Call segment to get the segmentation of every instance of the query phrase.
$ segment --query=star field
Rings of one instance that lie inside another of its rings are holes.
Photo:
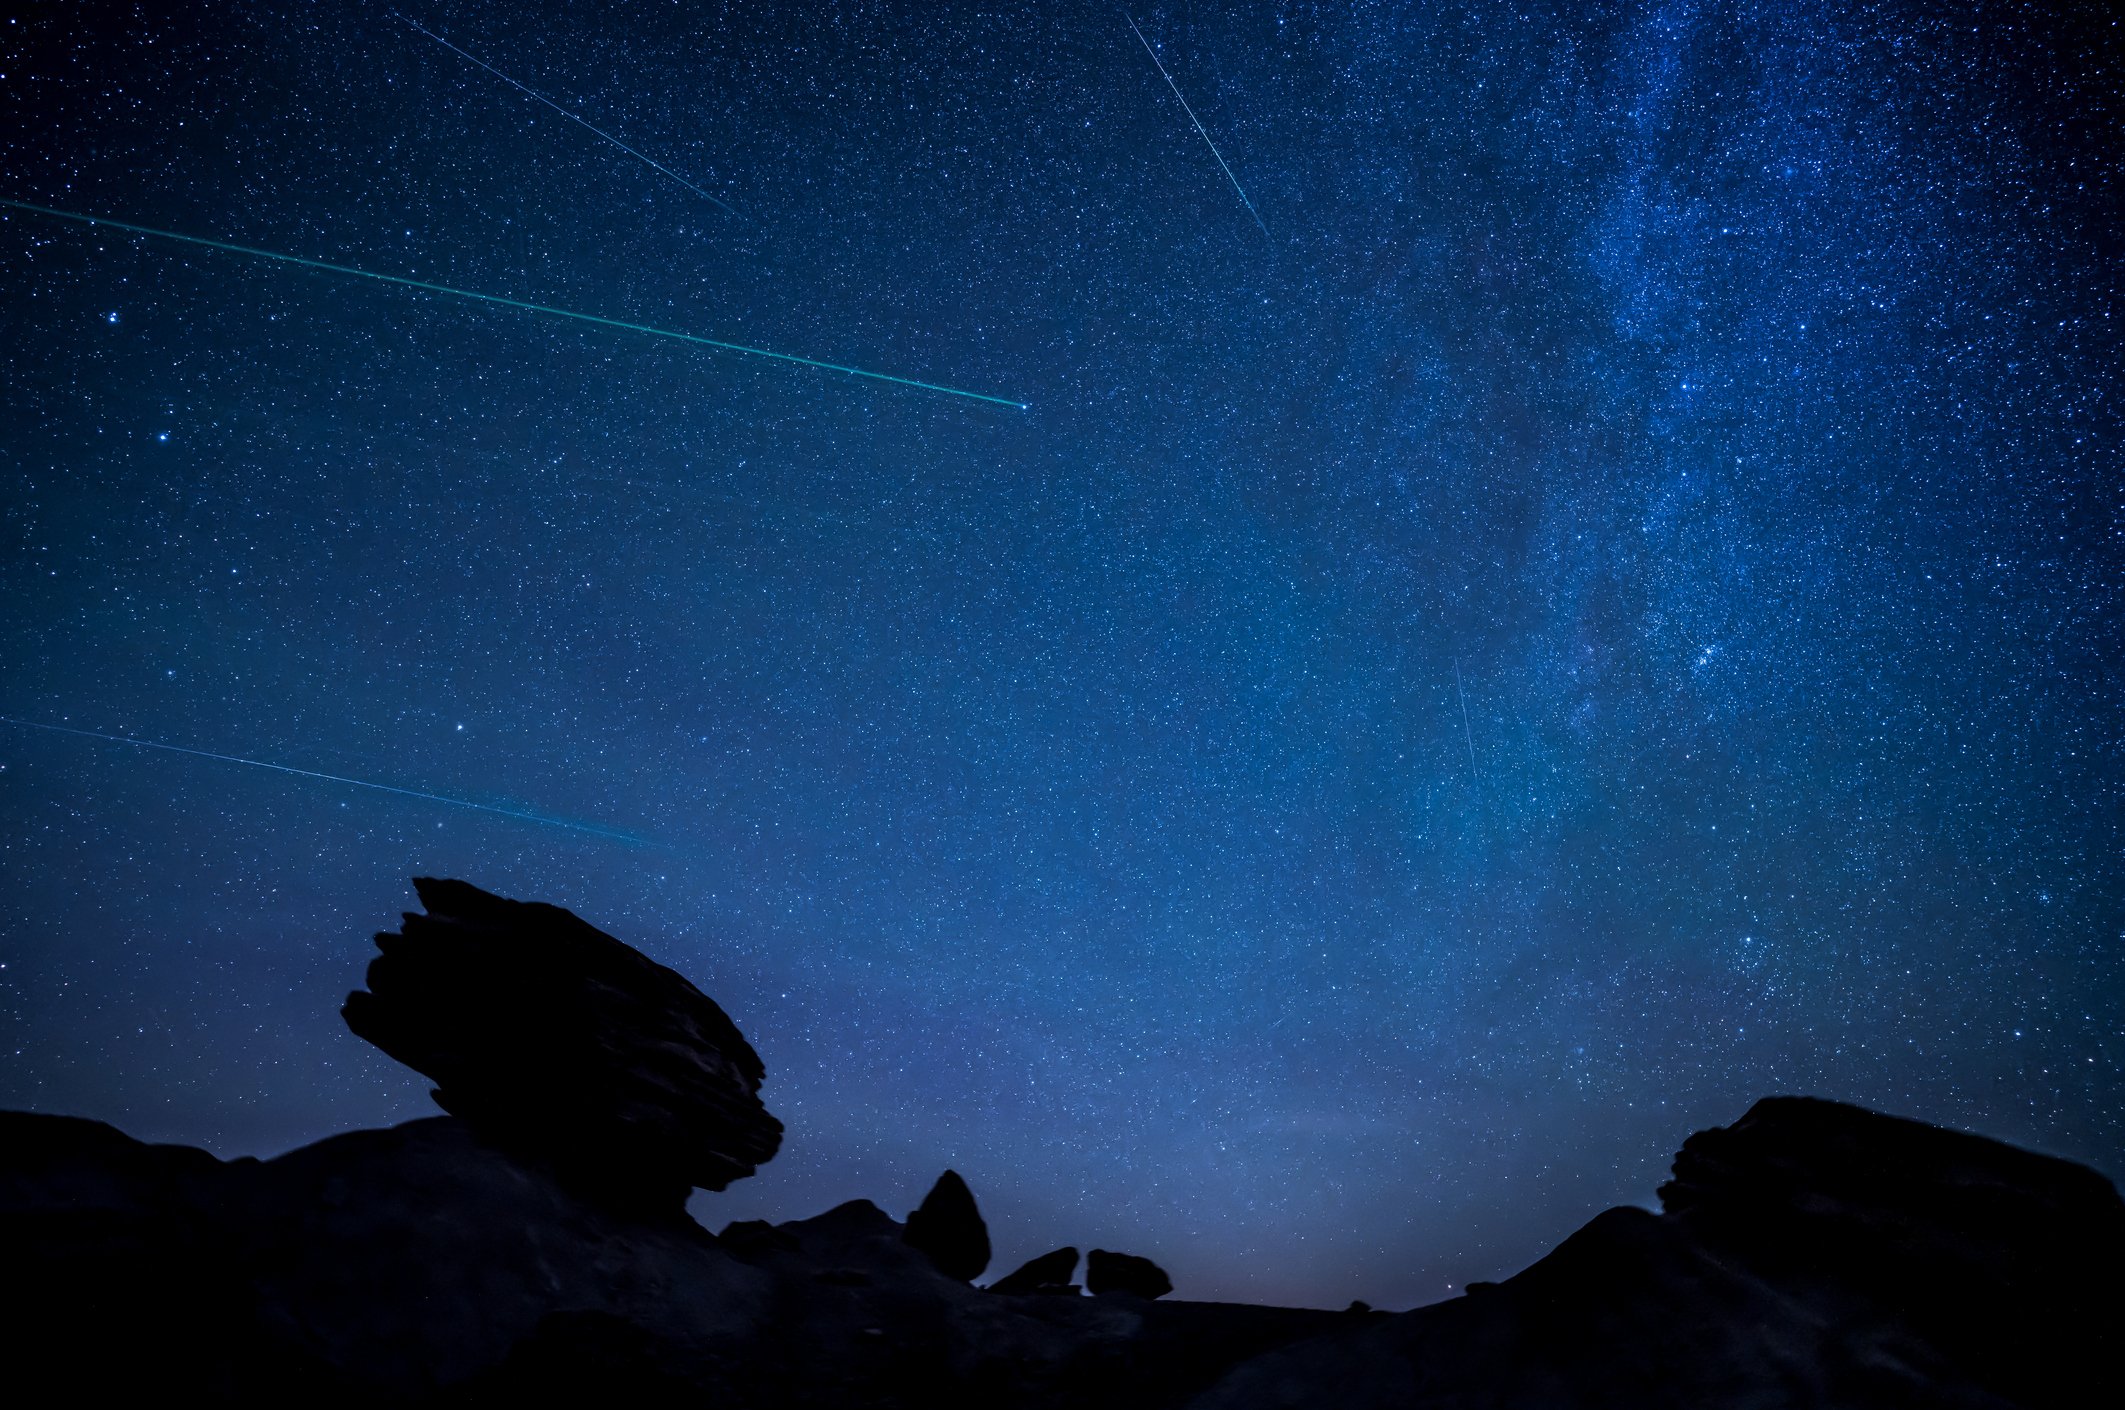
[[[804,1216],[857,1196],[904,1215],[946,1165],[967,1176],[1009,1265],[1065,1241],[1151,1254],[1186,1297],[1407,1307],[1519,1268],[1604,1206],[1648,1201],[1680,1139],[1772,1092],[1810,1092],[1974,1130],[2125,1172],[2125,478],[2119,474],[2121,31],[2106,15],[2023,5],[1165,5],[1131,11],[1174,87],[1110,6],[435,3],[409,16],[682,177],[652,167],[376,9],[323,3],[128,5],[34,4],[0,25],[0,197],[996,394],[1020,411],[10,211],[0,217],[0,716],[281,765],[280,771],[0,723],[0,1104],[84,1115],[233,1156],[431,1113],[423,1081],[346,1033],[336,1009],[420,872],[567,906],[700,983],[759,1047],[788,1143],[758,1177],[694,1204],[703,1222]]]

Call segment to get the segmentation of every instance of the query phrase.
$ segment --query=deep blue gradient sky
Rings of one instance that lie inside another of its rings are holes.
[[[1258,229],[1118,12],[1103,6],[428,3],[416,17],[738,207],[737,219],[365,4],[32,4],[0,32],[0,195],[1022,398],[1021,413],[28,216],[0,215],[0,715],[175,744],[626,831],[643,844],[271,771],[0,724],[0,1103],[102,1117],[141,1135],[250,1154],[429,1112],[424,1083],[347,1034],[335,1010],[422,872],[566,905],[698,981],[757,1042],[789,1141],[759,1178],[695,1205],[704,1221],[805,1215],[857,1195],[904,1213],[945,1165],[969,1177],[1009,1263],[1065,1241],[1152,1254],[1187,1296],[1407,1306],[1519,1267],[1605,1205],[1648,1200],[1679,1140],[1769,1092],[1814,1092],[1973,1129],[2125,1171],[2125,500],[2119,452],[2122,47],[2111,21],[2013,6],[1157,5],[1135,14],[1267,224]]]

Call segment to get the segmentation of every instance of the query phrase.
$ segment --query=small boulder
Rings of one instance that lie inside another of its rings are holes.
[[[1094,1295],[1121,1293],[1151,1299],[1162,1297],[1174,1290],[1170,1277],[1157,1264],[1148,1258],[1094,1248],[1086,1257],[1086,1287]]]
[[[1034,1258],[990,1286],[990,1291],[1007,1294],[1027,1294],[1070,1286],[1079,1258],[1079,1251],[1074,1247],[1067,1246]]]
[[[630,1204],[681,1211],[690,1188],[722,1189],[774,1156],[783,1128],[756,1097],[764,1065],[725,1012],[685,978],[556,906],[508,900],[459,881],[415,879],[426,914],[407,914],[399,931],[375,937],[381,953],[367,968],[368,991],[351,993],[341,1012],[352,1031],[436,1082],[435,1099],[497,1145],[537,1157]]]
[[[907,1216],[904,1241],[928,1255],[942,1273],[959,1281],[970,1282],[987,1268],[991,1258],[991,1244],[986,1226],[968,1186],[956,1172],[949,1169],[943,1172],[919,1207]]]

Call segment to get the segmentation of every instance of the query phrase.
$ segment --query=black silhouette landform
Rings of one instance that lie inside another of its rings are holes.
[[[685,1213],[691,1187],[720,1189],[773,1156],[782,1128],[758,1101],[762,1063],[724,1011],[683,978],[563,911],[424,878],[424,914],[406,916],[343,1011],[353,1030],[431,1078],[448,1116],[340,1135],[262,1162],[137,1141],[98,1121],[0,1112],[0,1382],[13,1404],[185,1403],[318,1406],[1065,1407],[1266,1410],[1809,1407],[1969,1410],[2125,1404],[2125,1203],[2095,1170],[1984,1139],[1815,1099],[1776,1096],[1685,1142],[1654,1211],[1610,1209],[1520,1275],[1401,1315],[1185,1302],[1149,1258],[1092,1250],[1056,1250],[981,1288],[990,1242],[973,1193],[949,1170],[903,1223],[861,1200],[792,1223],[738,1222],[713,1236]]]

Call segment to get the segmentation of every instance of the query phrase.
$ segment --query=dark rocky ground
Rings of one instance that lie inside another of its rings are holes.
[[[185,1403],[500,1407],[563,1402],[734,1407],[1192,1407],[1196,1410],[1655,1407],[2086,1407],[2125,1404],[2125,1207],[2109,1180],[2080,1165],[1830,1102],[1778,1097],[1684,1143],[1660,1211],[1608,1210],[1524,1273],[1448,1302],[1397,1315],[1198,1303],[1163,1298],[1157,1265],[1096,1251],[1078,1296],[1076,1250],[1062,1250],[982,1289],[989,1244],[973,1194],[949,1171],[908,1225],[861,1200],[788,1224],[740,1223],[712,1236],[672,1201],[675,1171],[724,1180],[771,1154],[779,1127],[754,1098],[762,1073],[735,1026],[690,984],[564,913],[428,882],[429,912],[385,940],[390,1037],[453,1095],[461,1114],[341,1135],[264,1162],[141,1143],[93,1120],[0,1112],[0,1382],[11,1404]],[[573,1058],[568,1073],[531,1063],[523,1086],[514,1052],[532,1022]],[[488,1012],[481,972],[515,1011]],[[599,1167],[598,1132],[628,1163]],[[546,1094],[559,1112],[549,1141],[540,1116]]]

